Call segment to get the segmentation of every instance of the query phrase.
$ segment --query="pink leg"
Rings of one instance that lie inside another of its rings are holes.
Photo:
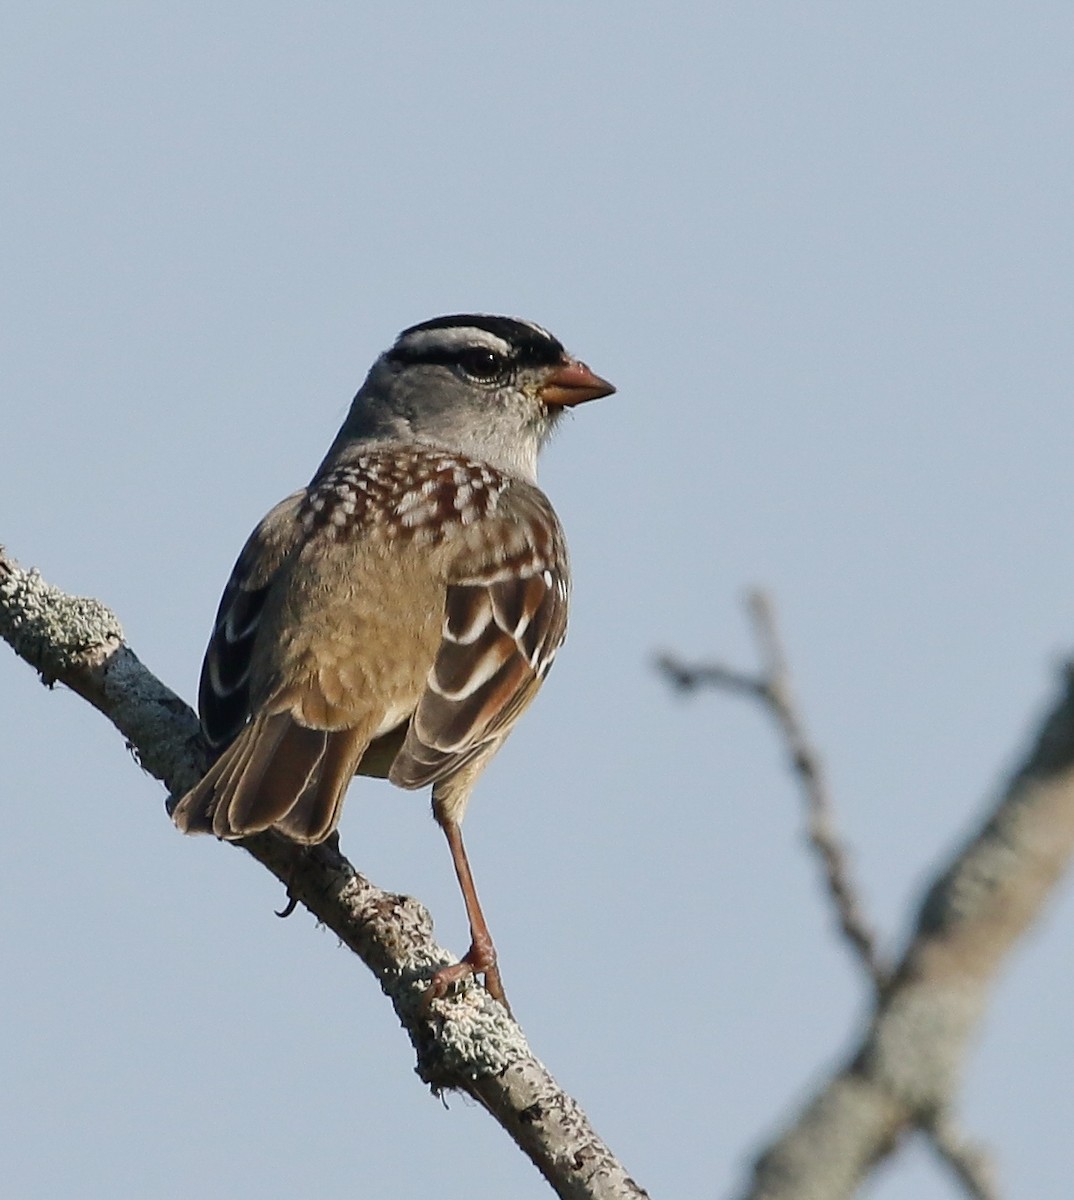
[[[495,948],[480,905],[458,823],[444,819],[441,823],[448,842],[458,880],[463,896],[471,931],[471,946],[466,955],[456,964],[438,970],[434,975],[425,994],[425,1003],[443,996],[459,981],[473,975],[483,974],[487,992],[510,1012],[497,963]]]

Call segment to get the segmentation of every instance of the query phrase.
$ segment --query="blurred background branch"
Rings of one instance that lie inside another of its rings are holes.
[[[688,664],[669,654],[658,657],[657,666],[676,689],[685,693],[705,686],[756,698],[775,721],[805,804],[807,839],[821,866],[822,875],[842,933],[878,991],[888,982],[889,970],[877,950],[876,937],[865,914],[863,902],[853,878],[848,852],[837,834],[831,790],[820,753],[808,737],[793,686],[772,599],[762,590],[751,591],[746,603],[761,666],[755,673],[740,671],[718,663]]]
[[[852,878],[847,850],[836,832],[833,806],[820,756],[805,734],[772,602],[763,592],[753,592],[747,603],[762,666],[756,676],[716,663],[689,664],[665,654],[657,666],[679,691],[709,687],[757,697],[774,717],[805,800],[810,844],[821,862],[827,890],[842,930],[873,986],[872,1012],[856,1047],[757,1158],[752,1182],[742,1193],[743,1200],[842,1200],[853,1195],[876,1165],[890,1155],[908,1131],[922,1132],[973,1200],[997,1200],[999,1193],[990,1156],[959,1133],[954,1113],[971,1040],[985,1012],[989,991],[1007,955],[1041,910],[1074,854],[1074,670],[1065,668],[1060,695],[1028,751],[977,832],[948,859],[925,891],[907,947],[893,972],[883,964]]]

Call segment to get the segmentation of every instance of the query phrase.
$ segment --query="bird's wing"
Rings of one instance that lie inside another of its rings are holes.
[[[296,515],[306,494],[304,490],[287,497],[271,510],[252,533],[238,559],[223,594],[202,668],[199,690],[199,712],[205,736],[214,750],[219,752],[236,738],[250,717],[250,680],[253,648],[269,589],[280,568],[303,536]]]
[[[268,600],[287,565],[309,540],[309,528],[298,519],[307,491],[298,492],[279,503],[262,521],[247,542],[226,585],[202,669],[198,702],[204,733],[218,757],[200,782],[177,803],[172,818],[186,832],[212,832],[223,838],[238,838],[274,825],[299,842],[321,842],[335,826],[344,793],[376,725],[374,713],[345,728],[324,728],[295,718],[293,699],[282,689],[267,699],[252,694],[252,688],[264,687],[265,681],[252,679],[255,646]],[[307,698],[326,710],[324,697],[314,693]]]
[[[569,592],[569,567],[563,534],[548,500],[535,488],[514,483],[501,499],[496,512],[468,531],[464,549],[452,566],[446,593],[441,642],[402,746],[389,772],[390,781],[403,788],[416,788],[448,779],[477,759],[486,757],[505,737],[538,690],[566,633]]]

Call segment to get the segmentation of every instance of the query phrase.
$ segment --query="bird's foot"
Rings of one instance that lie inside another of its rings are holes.
[[[509,1015],[513,1015],[505,994],[499,969],[494,945],[489,938],[474,939],[468,952],[458,963],[439,969],[433,976],[423,996],[422,1007],[426,1012],[434,1000],[443,998],[460,982],[473,976],[484,975],[484,985],[489,994],[503,1006]]]
[[[282,919],[287,919],[297,909],[300,899],[296,890],[296,884],[300,860],[302,856],[308,852],[306,847],[294,847],[292,860],[285,879],[280,880],[285,883],[286,891],[286,902],[283,910],[274,910],[276,916]]]
[[[332,869],[347,865],[340,850],[338,831],[333,831],[323,842],[307,845],[300,845],[281,837],[281,840],[288,841],[291,855],[291,863],[284,879],[286,890],[286,902],[283,910],[274,910],[277,917],[287,918],[295,911],[300,901],[297,888],[301,867],[303,863],[312,861]]]

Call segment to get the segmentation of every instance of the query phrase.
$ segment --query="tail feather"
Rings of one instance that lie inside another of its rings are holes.
[[[219,837],[232,838],[262,831],[272,826],[289,811],[318,767],[325,750],[326,732],[300,725],[286,712],[255,720],[251,730],[262,727],[251,735],[252,751],[226,781],[227,790],[220,795],[214,818],[214,830]]]
[[[176,825],[186,833],[213,833],[218,837],[233,841],[274,826],[293,840],[309,843],[322,842],[335,828],[345,792],[369,743],[369,731],[359,728],[328,731],[301,725],[287,712],[258,717],[229,745],[198,784],[180,800],[172,815]]]
[[[345,729],[327,734],[327,745],[317,771],[310,775],[303,789],[286,813],[277,820],[276,827],[289,838],[304,843],[320,843],[336,828],[346,790],[355,773],[369,740],[360,730]]]
[[[231,795],[241,778],[254,753],[258,743],[259,738],[252,733],[248,736],[241,735],[221,755],[222,768],[216,777],[215,783],[207,798],[211,803],[210,818],[215,821],[216,800],[220,797]]]
[[[173,810],[172,819],[182,832],[190,834],[215,833],[214,820],[220,797],[229,794],[254,749],[253,725],[246,728],[215,760],[195,787],[183,796]]]

